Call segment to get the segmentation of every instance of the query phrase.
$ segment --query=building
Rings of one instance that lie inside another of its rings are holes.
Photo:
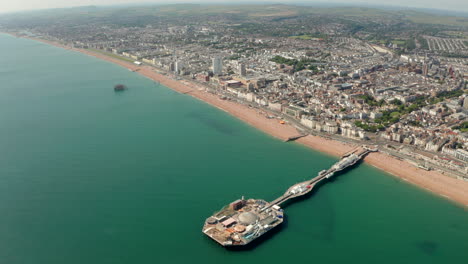
[[[239,63],[238,68],[238,74],[243,77],[247,76],[246,75],[246,67],[244,63]]]
[[[168,67],[168,71],[174,72],[173,71],[175,70],[175,65],[172,61],[171,63],[169,63]]]
[[[466,151],[462,149],[457,149],[454,156],[458,159],[465,161],[467,161],[468,163],[468,151]]]
[[[371,112],[370,114],[370,118],[373,119],[379,118],[383,116],[383,114],[379,112]]]
[[[301,123],[302,124],[307,127],[311,129],[315,129],[316,127],[316,125],[317,121],[312,118],[307,116],[303,116],[300,121]]]
[[[287,106],[282,109],[283,111],[283,113],[295,118],[300,118],[301,116],[304,112],[303,110],[297,107],[293,106]]]
[[[247,202],[243,199],[240,199],[235,201],[231,203],[230,202],[229,208],[233,210],[238,210],[242,208],[246,203]]]
[[[178,60],[175,63],[175,70],[173,70],[177,73],[179,73],[183,70],[184,66],[182,61]]]
[[[217,56],[213,58],[212,64],[213,74],[217,75],[221,75],[222,73],[222,58],[218,56]]]
[[[328,121],[324,124],[323,129],[323,131],[328,133],[330,134],[334,134],[338,133],[338,126],[336,122],[332,121]]]
[[[197,74],[196,77],[197,80],[200,81],[205,82],[209,82],[210,80],[210,79],[209,75],[203,74]]]
[[[153,64],[153,60],[151,59],[142,59],[142,62],[148,64]]]
[[[242,83],[240,81],[234,80],[227,80],[229,81],[225,81],[225,85],[228,87],[237,88],[242,86]]]

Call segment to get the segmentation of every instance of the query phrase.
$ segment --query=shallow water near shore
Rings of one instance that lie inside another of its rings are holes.
[[[464,263],[468,257],[468,212],[463,208],[365,164],[361,164],[325,184],[307,199],[286,206],[287,223],[281,230],[255,247],[242,251],[226,250],[200,233],[204,219],[229,202],[241,197],[273,200],[291,185],[315,175],[335,162],[335,158],[313,151],[294,143],[283,143],[190,96],[182,95],[123,68],[85,55],[36,42],[0,34],[0,150],[0,262],[13,264],[36,263],[220,263],[286,263],[292,261],[327,263]],[[112,86],[122,82],[130,88],[126,91],[115,94]]]

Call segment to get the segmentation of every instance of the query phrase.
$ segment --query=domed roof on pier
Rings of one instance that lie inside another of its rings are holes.
[[[239,222],[240,222],[244,225],[248,225],[253,224],[258,220],[258,216],[254,213],[250,212],[242,212],[238,217]]]

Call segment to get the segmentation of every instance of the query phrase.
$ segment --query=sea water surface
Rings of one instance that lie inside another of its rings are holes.
[[[367,165],[362,164],[321,187],[310,198],[291,204],[285,208],[287,219],[282,229],[256,246],[247,250],[227,250],[203,235],[201,229],[205,218],[226,204],[241,197],[273,200],[291,185],[315,175],[335,162],[336,158],[313,151],[294,143],[283,143],[194,98],[174,92],[124,68],[81,54],[29,40],[0,34],[0,263],[8,264],[203,263],[400,263],[466,263],[468,256],[468,212],[460,206],[404,182]],[[130,88],[125,92],[115,93],[112,86],[121,82]]]

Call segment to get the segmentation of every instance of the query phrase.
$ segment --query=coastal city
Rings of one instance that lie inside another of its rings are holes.
[[[178,81],[187,82],[209,93],[218,95],[220,99],[233,101],[263,111],[265,118],[276,119],[282,124],[288,123],[296,127],[301,135],[310,134],[349,143],[378,145],[383,152],[407,161],[424,170],[437,170],[450,177],[467,180],[468,166],[468,96],[467,91],[468,69],[468,28],[460,26],[438,26],[429,30],[424,25],[418,32],[412,23],[406,22],[397,30],[394,25],[402,24],[401,19],[385,16],[366,17],[358,26],[342,18],[333,21],[332,15],[310,14],[300,18],[294,15],[289,6],[256,6],[249,11],[239,8],[215,10],[199,14],[185,14],[187,8],[168,6],[162,12],[181,12],[178,16],[157,17],[134,25],[125,17],[110,24],[107,20],[84,24],[71,30],[66,21],[52,26],[45,20],[43,26],[25,22],[16,24],[2,23],[2,30],[55,42],[71,48],[82,49],[133,63],[138,66],[149,65],[156,71]],[[236,15],[248,16],[248,20],[241,24],[238,17],[225,15],[230,12]],[[382,33],[378,28],[387,28],[387,33]],[[212,12],[220,12],[216,15],[205,17]],[[260,20],[256,24],[249,20]],[[378,25],[371,28],[367,24]]]
[[[19,0],[0,2],[0,147],[3,151],[0,161],[1,212],[0,225],[0,259],[7,264],[40,263],[56,264],[147,263],[286,263],[292,260],[336,264],[350,262],[392,264],[401,262],[420,263],[463,263],[468,257],[466,243],[468,236],[468,2],[456,0],[394,1],[317,0],[273,2],[256,1],[134,0]]]
[[[380,43],[373,40],[374,32],[363,28],[351,36],[345,22],[329,23],[327,16],[322,23],[313,26],[300,24],[301,19],[280,13],[281,20],[273,20],[278,26],[278,30],[267,27],[264,34],[258,33],[262,26],[251,24],[259,29],[244,30],[241,24],[235,24],[229,17],[209,18],[207,22],[203,16],[181,16],[178,22],[172,20],[152,22],[142,27],[99,24],[86,24],[74,30],[67,30],[66,25],[55,25],[51,27],[32,26],[14,29],[17,33],[29,34],[76,48],[86,49],[142,64],[149,65],[175,79],[183,79],[201,86],[208,92],[218,94],[220,98],[239,102],[265,111],[266,118],[275,118],[289,122],[298,128],[301,133],[309,133],[348,142],[380,145],[383,151],[411,162],[426,170],[437,169],[449,176],[467,180],[468,166],[468,96],[466,91],[468,76],[468,40],[459,36],[468,36],[468,28],[449,27],[435,31],[434,36],[419,34],[411,38],[404,32],[398,37],[390,30]],[[381,18],[373,23],[395,24],[399,21],[385,21]],[[270,18],[266,15],[258,18],[265,19]]]

